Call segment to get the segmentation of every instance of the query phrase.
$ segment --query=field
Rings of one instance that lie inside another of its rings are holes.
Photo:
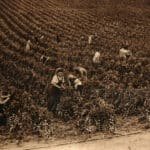
[[[149,0],[90,0],[66,0],[12,0],[0,0],[0,89],[6,94],[11,94],[9,103],[5,107],[5,114],[9,120],[7,126],[0,128],[0,134],[2,139],[9,138],[13,138],[22,139],[29,135],[37,135],[41,137],[47,137],[61,134],[73,134],[75,135],[94,131],[101,131],[114,130],[118,118],[135,116],[144,122],[149,115],[150,107],[150,28],[150,4]],[[84,89],[83,97],[78,97],[70,90],[65,90],[56,116],[47,111],[46,92],[52,76],[57,67],[62,67],[69,71],[74,65],[81,65],[88,70],[88,81]],[[121,60],[118,56],[119,49],[127,44],[133,53],[133,57],[126,61]],[[95,51],[99,51],[102,55],[100,64],[97,66],[93,66],[92,59]],[[25,51],[26,42],[31,39],[32,47],[30,51]],[[93,43],[88,45],[88,35],[94,35]],[[49,61],[41,60],[42,56],[50,57]],[[97,129],[90,129],[91,126]]]

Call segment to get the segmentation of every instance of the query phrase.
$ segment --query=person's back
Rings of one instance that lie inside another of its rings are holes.
[[[100,52],[97,51],[97,53],[96,51],[93,57],[93,62],[94,64],[98,64],[100,61]]]
[[[31,41],[29,39],[26,44],[25,52],[26,50],[26,52],[30,51],[31,47]]]
[[[132,54],[131,50],[128,49],[129,47],[127,44],[122,46],[124,47],[120,49],[119,52],[119,56],[120,58],[124,58],[124,59],[128,58],[132,56]]]
[[[89,35],[88,38],[88,43],[89,45],[93,43],[92,42],[93,35]]]
[[[69,74],[67,77],[68,82],[69,86],[69,87],[74,86],[74,81],[77,77],[72,74]]]

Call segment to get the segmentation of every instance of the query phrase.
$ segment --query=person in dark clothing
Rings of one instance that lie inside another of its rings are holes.
[[[64,84],[65,80],[64,79],[64,72],[62,68],[58,68],[57,70],[56,68],[55,74],[52,79],[51,82],[51,86],[48,92],[48,110],[54,112],[55,112],[58,104],[59,104],[62,93],[63,90],[65,89]]]

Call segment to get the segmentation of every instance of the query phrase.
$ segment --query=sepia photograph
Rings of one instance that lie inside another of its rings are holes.
[[[0,0],[0,150],[150,150],[150,0]]]

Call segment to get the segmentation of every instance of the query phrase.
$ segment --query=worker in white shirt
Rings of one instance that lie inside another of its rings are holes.
[[[55,112],[58,104],[59,104],[62,93],[63,90],[65,89],[64,84],[65,80],[64,79],[64,70],[62,68],[58,68],[57,70],[56,68],[55,74],[52,78],[51,82],[51,86],[48,92],[48,110],[54,112]]]
[[[100,52],[96,51],[93,57],[93,63],[96,64],[100,63]]]
[[[129,45],[127,43],[122,46],[124,47],[119,50],[119,57],[125,59],[127,59],[132,56],[132,51],[128,49]]]

